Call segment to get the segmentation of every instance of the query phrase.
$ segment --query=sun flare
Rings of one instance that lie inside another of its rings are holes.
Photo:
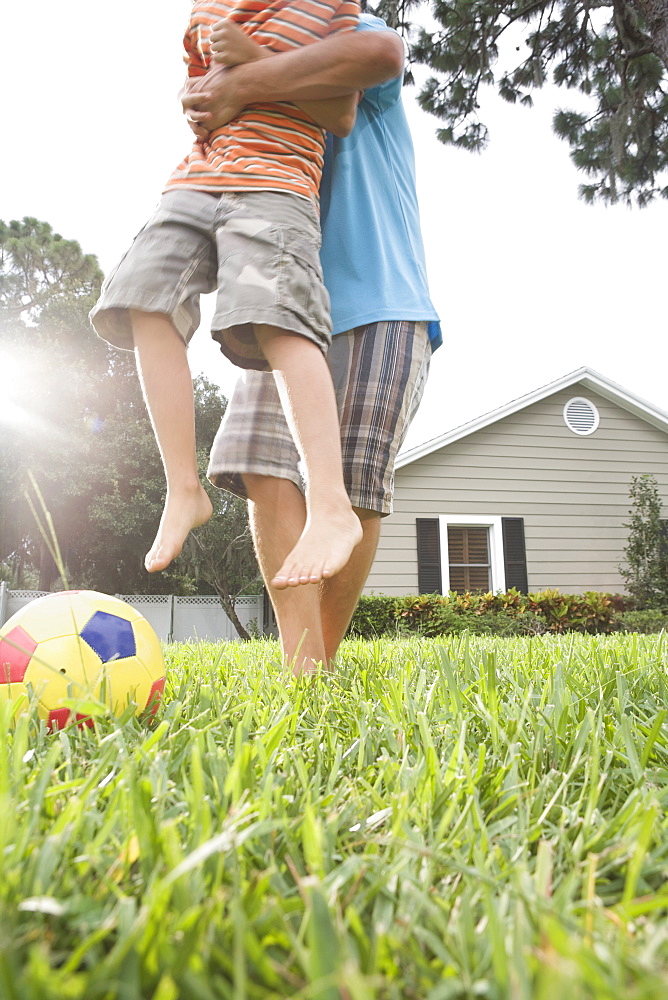
[[[26,393],[26,386],[30,386],[30,393],[36,398],[40,392],[41,382],[38,373],[28,357],[20,357],[15,349],[0,346],[0,426],[24,426],[35,421],[29,407],[30,395]]]
[[[21,391],[20,386],[27,373],[24,366],[14,355],[5,348],[0,350],[0,425],[13,425],[21,422],[23,415],[23,411],[16,401]]]

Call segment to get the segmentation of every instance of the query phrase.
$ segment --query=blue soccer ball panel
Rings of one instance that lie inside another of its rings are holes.
[[[98,655],[103,663],[136,655],[136,643],[132,623],[116,615],[101,611],[96,611],[81,631],[81,637]]]

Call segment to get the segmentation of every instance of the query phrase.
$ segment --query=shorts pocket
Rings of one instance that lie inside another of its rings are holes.
[[[101,295],[106,292],[115,276],[124,263],[129,254],[133,251],[136,241],[146,229],[148,224],[145,224],[137,233],[117,262],[108,273],[105,277],[101,287]]]
[[[311,242],[298,233],[283,231],[278,266],[278,304],[302,316],[315,331],[329,333],[331,328],[329,296],[325,287],[317,251]]]

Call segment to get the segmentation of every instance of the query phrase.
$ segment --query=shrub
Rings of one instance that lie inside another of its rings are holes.
[[[461,632],[472,627],[472,615],[466,610],[459,610],[451,605],[448,599],[438,594],[409,596],[396,600],[395,613],[400,631],[407,633],[416,633],[428,637]]]
[[[621,574],[639,609],[665,608],[668,603],[668,548],[662,517],[662,506],[656,477],[650,474],[631,477],[630,496],[633,506],[629,512],[630,520],[624,526],[629,529],[628,541],[624,552],[626,564],[620,567]]]
[[[557,589],[524,595],[512,589],[502,594],[482,593],[457,593],[410,596],[397,601],[397,613],[401,630],[431,636],[469,629],[476,634],[525,635],[553,632],[576,631],[590,634],[607,633],[615,630],[616,622],[613,600],[610,595],[591,592],[581,595],[561,594]]]
[[[367,638],[399,633],[431,637],[468,631],[474,634],[506,636],[572,632],[591,634],[606,634],[621,630],[653,632],[668,626],[668,615],[660,612],[644,613],[635,619],[632,600],[621,595],[593,592],[578,595],[564,594],[552,589],[525,595],[513,589],[503,593],[459,593],[411,595],[401,598],[378,595],[361,598],[347,634]]]
[[[521,611],[513,615],[503,611],[498,612],[485,612],[474,619],[487,627],[489,634],[502,636],[535,635],[542,635],[548,631],[548,627],[543,619],[529,611]],[[474,626],[471,631],[477,631]]]
[[[668,612],[652,609],[626,611],[617,617],[617,629],[621,631],[642,633],[647,634],[656,633],[668,628]]]
[[[366,639],[372,639],[384,635],[392,635],[397,633],[397,620],[395,612],[396,598],[388,595],[362,595],[359,600],[348,629],[348,635]]]
[[[527,609],[545,621],[548,631],[559,633],[566,631],[575,631],[589,634],[608,633],[615,630],[615,613],[610,595],[596,592],[586,592],[582,595],[562,594],[557,590],[547,590],[540,593],[528,594]]]

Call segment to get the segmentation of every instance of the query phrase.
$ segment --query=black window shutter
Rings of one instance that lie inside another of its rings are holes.
[[[524,524],[523,518],[507,518],[502,519],[502,530],[506,589],[515,588],[522,593],[528,593],[528,586]]]
[[[416,518],[418,571],[418,588],[420,594],[441,593],[442,587],[439,518]]]

